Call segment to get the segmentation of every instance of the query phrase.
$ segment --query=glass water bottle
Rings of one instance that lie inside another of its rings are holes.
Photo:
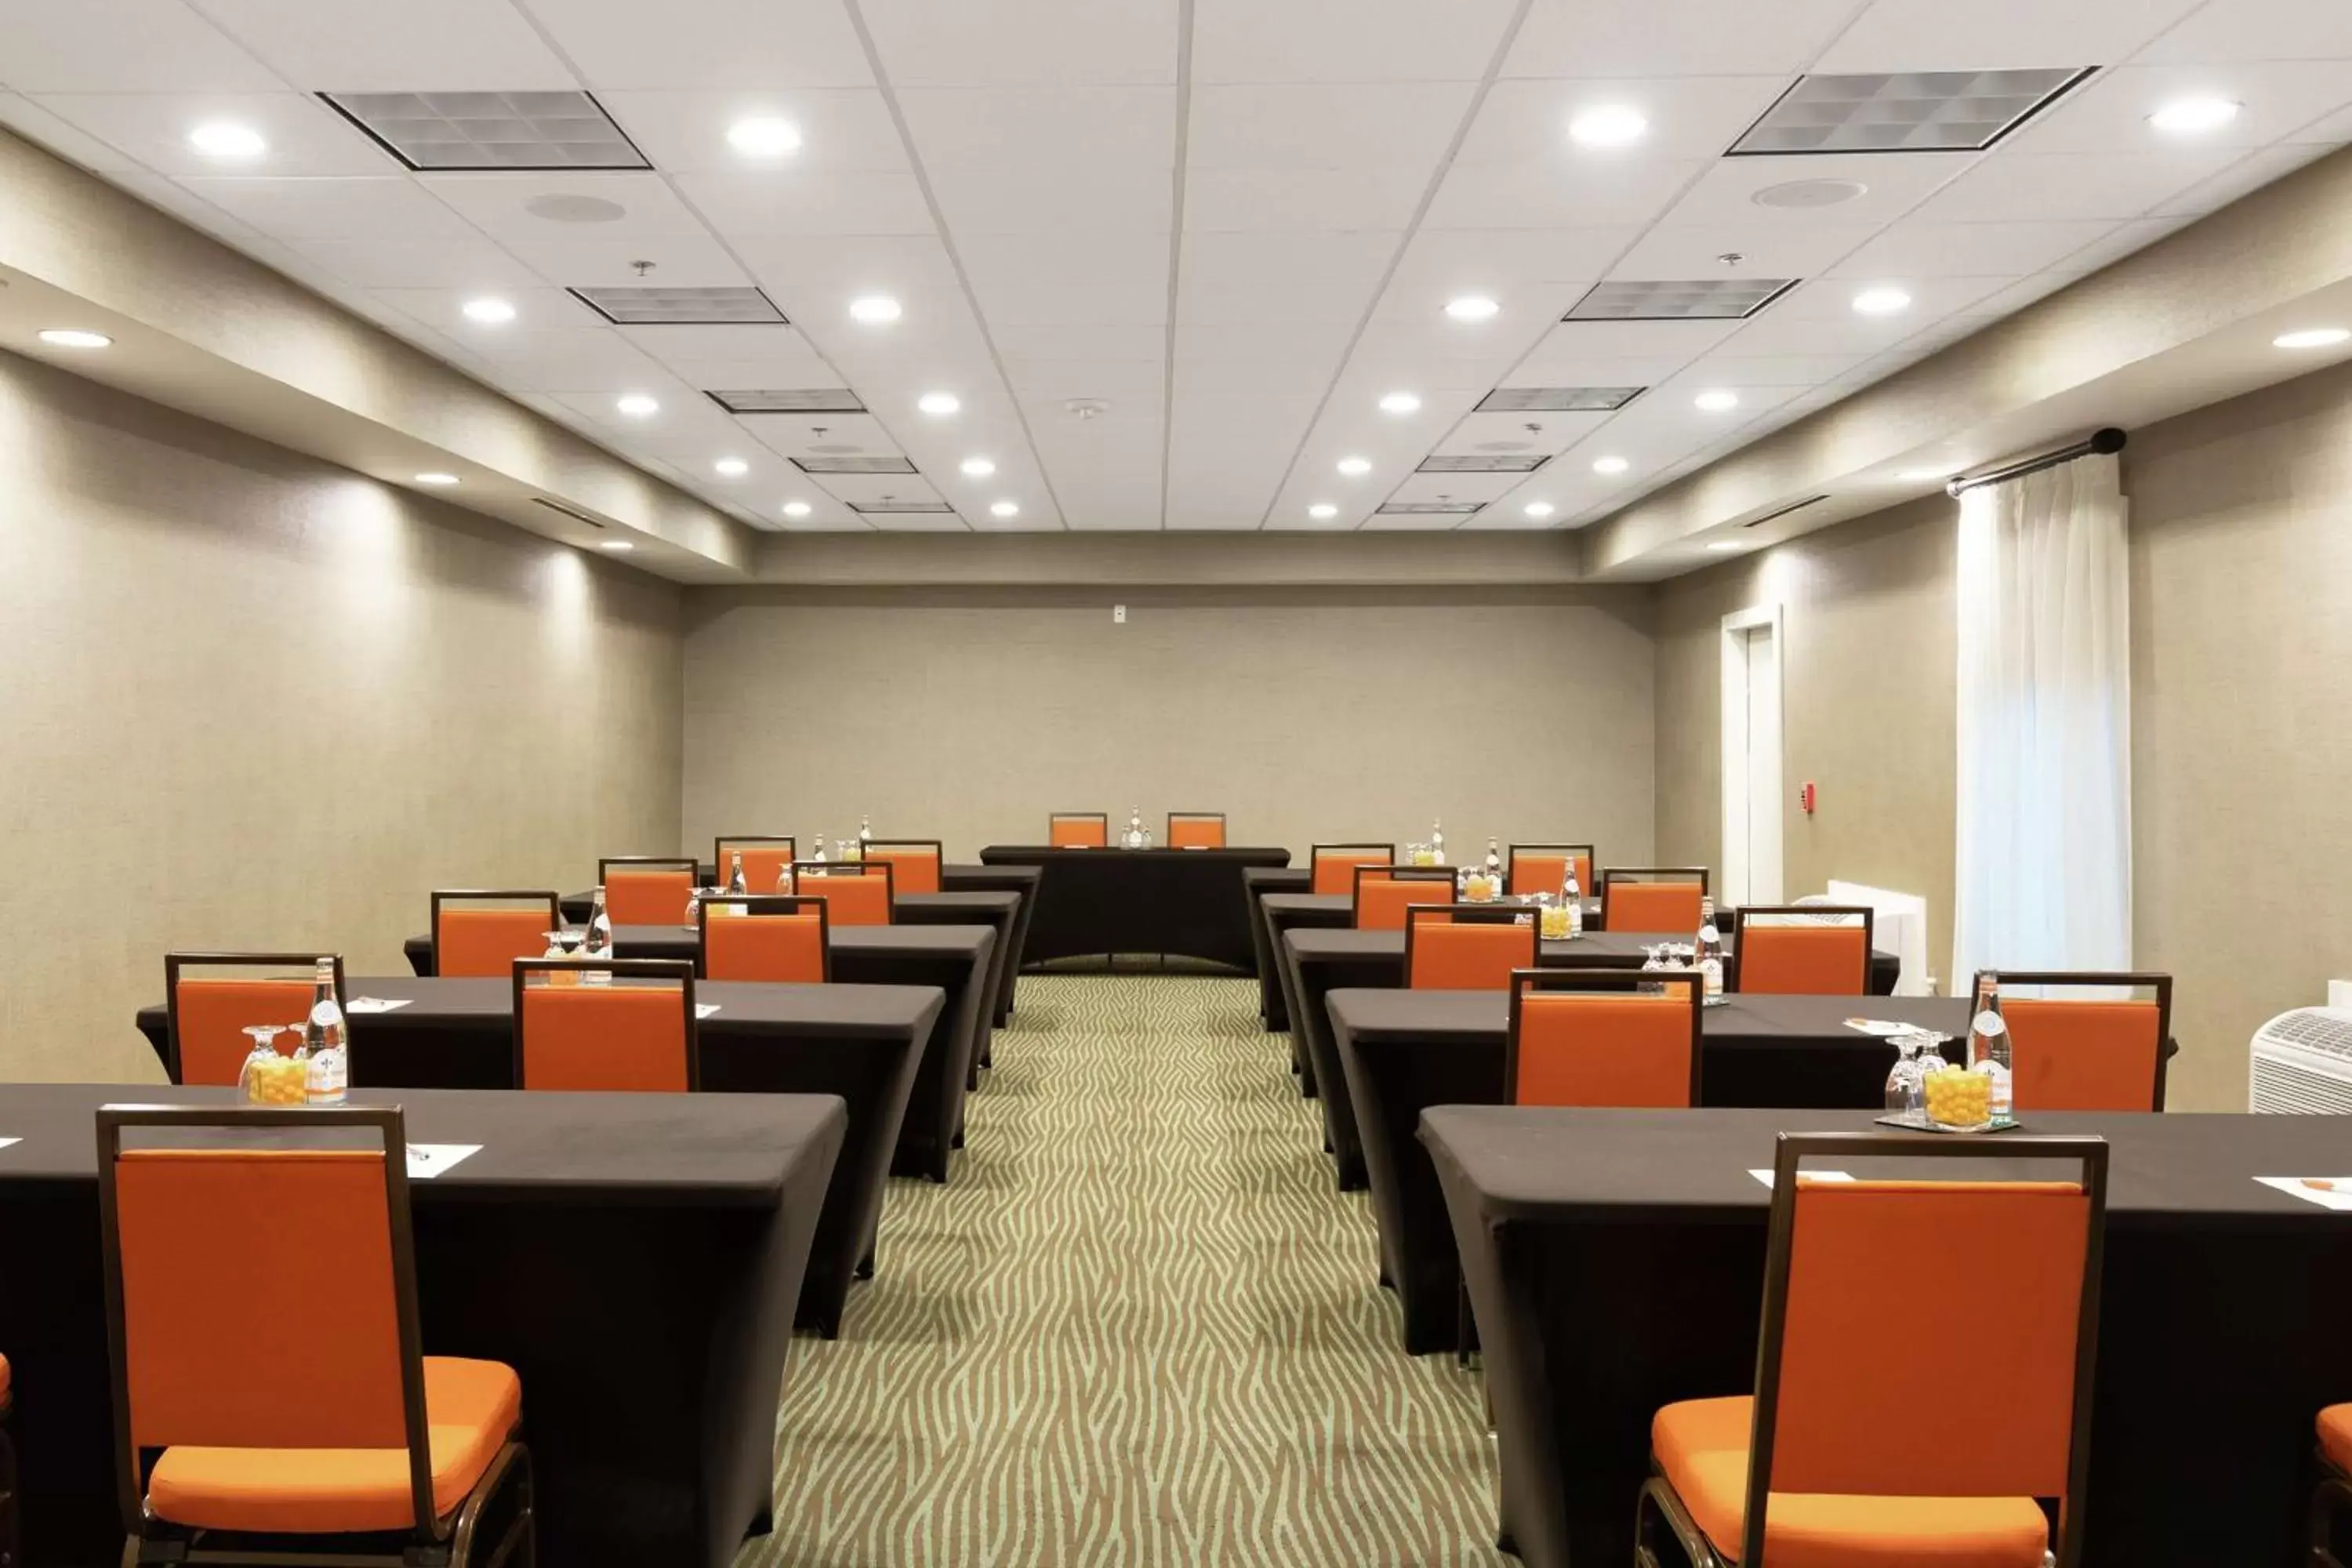
[[[1703,979],[1705,1005],[1718,1005],[1724,999],[1725,973],[1724,947],[1716,921],[1716,915],[1711,897],[1703,897],[1700,921],[1695,942],[1696,962]]]
[[[330,957],[320,957],[317,962],[313,1002],[303,1029],[303,1043],[308,1059],[305,1090],[306,1104],[334,1105],[345,1102],[349,1085],[349,1052],[347,1025],[335,993],[334,963]]]

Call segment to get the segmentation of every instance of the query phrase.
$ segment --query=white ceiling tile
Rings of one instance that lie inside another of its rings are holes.
[[[1263,326],[1188,322],[1180,319],[1173,338],[1177,360],[1202,359],[1243,363],[1323,361],[1333,362],[1345,348],[1351,331],[1351,322],[1295,321],[1276,330]]]
[[[1319,170],[1194,169],[1187,175],[1184,227],[1193,231],[1276,231],[1370,229],[1401,230],[1408,225],[1427,187],[1429,170],[1410,166]]]
[[[1867,353],[1785,354],[1744,355],[1738,353],[1739,339],[1734,338],[1723,353],[1704,357],[1687,367],[1685,373],[1714,384],[1739,388],[1753,386],[1819,386],[1833,382],[1866,362]]]
[[[1409,0],[1195,0],[1192,64],[1193,79],[1200,83],[1286,82],[1475,81],[1486,72],[1517,7],[1516,0],[1448,0],[1441,5]]]
[[[391,240],[422,242],[443,238],[478,239],[472,226],[404,176],[389,176],[283,178],[254,177],[186,177],[179,181],[186,189],[237,218],[281,240]]]
[[[911,137],[928,170],[992,169],[1017,163],[1040,172],[1098,173],[1115,171],[1136,176],[1173,166],[1177,98],[1173,87],[1070,85],[1005,88],[906,89],[898,95]]]
[[[1170,239],[1163,232],[1118,231],[1057,235],[975,235],[961,238],[959,255],[989,325],[1158,325],[1166,322]]]
[[[505,248],[548,280],[568,288],[627,287],[636,286],[689,288],[741,286],[751,282],[718,242],[706,237],[680,236],[607,239],[584,237],[574,238],[508,241]],[[642,275],[635,264],[644,260],[656,264]]]
[[[1017,163],[990,169],[962,168],[935,172],[932,183],[941,213],[955,236],[1121,229],[1167,232],[1173,218],[1173,178],[1166,170],[1140,174],[1107,168],[1078,171]]]
[[[2113,219],[2030,223],[1939,223],[1912,220],[1896,224],[1831,270],[1830,276],[1858,280],[1896,281],[1920,278],[2010,275],[2039,271],[2114,231]]]
[[[1974,307],[1981,300],[2015,281],[2014,276],[1977,276],[1961,278],[1936,278],[1905,281],[1913,301],[1907,310],[1883,317],[1864,317],[1853,310],[1853,300],[1860,289],[1853,280],[1822,279],[1800,285],[1749,321],[1749,327],[1774,318],[1808,321],[1853,321],[1880,323],[1899,336],[1926,321]]]
[[[575,90],[580,84],[559,58],[508,0],[403,0],[394,6],[377,0],[202,0],[210,18],[296,87],[320,91],[472,91]]]
[[[0,82],[21,93],[144,92],[165,93],[268,93],[289,85],[181,0],[0,0],[0,37],[6,44],[0,57]]]
[[[768,361],[810,365],[819,363],[802,334],[791,326],[766,324],[672,324],[615,327],[616,333],[667,364]],[[739,387],[760,384],[730,383]]]
[[[2144,62],[2199,65],[2245,60],[2352,59],[2352,9],[2332,0],[2217,0],[2174,26],[2137,57]]]
[[[1156,397],[1163,391],[1167,373],[1165,363],[1159,360],[1024,360],[1007,359],[1004,364],[1006,377],[1025,405],[1043,404],[1059,413],[1060,405],[1075,398],[1112,400],[1140,395]]]
[[[612,91],[597,94],[599,103],[654,164],[667,174],[766,172],[778,168],[865,172],[902,172],[911,167],[905,147],[880,91],[870,89],[796,88],[699,91]],[[802,148],[782,160],[750,160],[731,147],[726,134],[738,121],[774,117],[791,121],[802,133]]]
[[[1579,362],[1669,357],[1682,363],[1716,347],[1735,333],[1743,323],[1734,321],[1693,320],[1644,321],[1560,321],[1550,329],[1533,356],[1548,363],[1572,363]]]
[[[1465,502],[1491,504],[1516,489],[1527,476],[1515,473],[1431,473],[1409,472],[1394,477],[1395,480],[1386,498],[1390,501],[1419,503]],[[1422,526],[1433,525],[1426,521]]]
[[[1990,157],[1923,204],[1914,216],[1925,222],[2043,222],[2138,216],[2236,161],[2237,154],[2229,151],[2182,150],[2164,153],[2128,153],[2102,155],[2004,153]]]
[[[1671,224],[1724,224],[1774,230],[1808,229],[1825,225],[1881,225],[1900,219],[1937,190],[1977,163],[1979,155],[1967,153],[1904,153],[1866,155],[1783,155],[1721,159],[1713,163],[1662,220]],[[1857,195],[1825,208],[1777,208],[1754,198],[1780,185],[1823,180],[1847,182],[1864,187]]]
[[[1962,312],[2015,280],[2003,279],[1927,279],[1916,285],[1913,309],[1891,317],[1866,317],[1851,310],[1852,283],[1823,283],[1811,286],[1817,292],[1801,290],[1747,322],[1723,345],[1722,353],[1738,357],[1877,353],[1911,337],[1941,319]]]
[[[1402,237],[1380,230],[1318,234],[1190,233],[1184,237],[1179,273],[1179,321],[1205,324],[1282,324],[1288,321],[1312,320],[1354,323],[1360,320]]]
[[[1169,84],[1176,79],[1176,0],[1024,0],[1020,5],[976,5],[966,0],[865,0],[861,7],[887,75],[900,87],[1091,83]]]
[[[1944,0],[1876,0],[1810,68],[1819,72],[1908,72],[2096,66],[2126,58],[2198,5],[2200,0],[2071,0],[2060,6],[2039,0],[1979,0],[1959,6]]]
[[[1458,155],[1460,163],[1487,164],[1558,163],[1564,172],[1637,163],[1653,167],[1668,161],[1716,158],[1774,102],[1789,84],[1784,75],[1632,80],[1508,80],[1496,83],[1486,97]],[[1648,131],[1637,145],[1615,149],[1580,147],[1570,136],[1570,122],[1580,111],[1601,107],[1633,108],[1648,121]]]
[[[1721,76],[1764,72],[1792,74],[1804,68],[1854,13],[1856,0],[1773,0],[1768,6],[1750,0],[1645,0],[1642,5],[1622,5],[1614,0],[1536,0],[1506,61],[1505,75],[1514,77],[1620,77]]]
[[[499,290],[496,296],[515,308],[516,317],[510,323],[481,324],[464,316],[464,305],[479,296],[478,291],[457,289],[393,289],[375,290],[375,299],[457,343],[493,342],[514,331],[583,330],[605,326],[604,319],[566,290],[540,286]]]
[[[1120,361],[1159,360],[1165,350],[1165,331],[1159,327],[1076,328],[1066,326],[1009,326],[991,329],[999,350],[1008,360],[1076,361],[1095,359]]]
[[[2204,151],[2214,149],[2252,150],[2288,138],[2302,128],[2352,103],[2352,66],[2339,60],[2125,67],[2082,87],[2014,134],[2004,150],[2021,153]],[[2190,137],[2166,134],[2149,124],[2149,117],[2168,103],[2188,97],[2220,97],[2242,105],[2231,123]]]
[[[869,414],[835,414],[828,415],[749,415],[737,416],[737,422],[765,447],[782,457],[899,455],[900,449],[878,419]],[[823,455],[814,450],[821,447],[828,449]]]
[[[698,90],[869,86],[873,76],[841,0],[667,0],[656,14],[627,0],[528,0],[530,9],[593,88]]]
[[[1430,449],[1434,453],[1454,456],[1549,457],[1565,450],[1612,419],[1612,412],[1517,412],[1472,413],[1465,416]]]
[[[1467,82],[1202,85],[1192,92],[1186,158],[1191,168],[1330,169],[1416,163],[1425,174],[1433,169],[1460,124],[1475,89]]]
[[[293,246],[298,252],[352,284],[369,289],[435,289],[486,293],[539,287],[549,281],[519,259],[485,239],[406,242],[366,241],[303,241]]]
[[[1483,293],[1511,308],[1515,285],[1552,282],[1574,285],[1578,293],[1605,274],[1642,231],[1631,226],[1610,228],[1524,229],[1490,230],[1423,228],[1412,234],[1391,281],[1390,294],[1440,310],[1445,300],[1467,293]]]
[[[0,90],[0,124],[84,168],[110,175],[141,168],[137,161],[110,143],[78,128],[48,110],[19,95]]]
[[[898,295],[906,290],[957,289],[955,269],[943,243],[932,232],[920,235],[859,235],[736,238],[722,224],[740,258],[771,290],[810,290],[827,297],[832,313],[845,313],[851,300],[867,294]]]
[[[660,174],[648,172],[513,173],[472,172],[458,174],[419,174],[414,180],[476,227],[499,242],[589,239],[603,241],[703,235],[707,230]],[[602,203],[620,210],[612,216],[585,221],[542,216],[531,210],[535,203],[560,209],[572,203]]]
[[[657,374],[657,367],[647,355],[610,330],[587,330],[516,332],[496,342],[475,342],[470,350],[498,373],[501,380],[530,390],[618,393],[640,388]]]
[[[1569,163],[1559,160],[1507,164],[1454,164],[1446,174],[1423,225],[1431,228],[1507,229],[1560,229],[1649,224],[1668,208],[1708,163],[1697,161],[1659,160],[1637,156],[1600,163]]]
[[[1809,226],[1711,225],[1690,226],[1664,224],[1653,228],[1624,255],[1609,275],[1612,279],[1664,280],[1734,278],[1802,279],[1826,270],[1877,235],[1880,226],[1822,222]],[[1721,258],[1727,254],[1745,258],[1736,266],[1726,265]]]
[[[640,346],[685,382],[705,391],[838,388],[849,378],[824,363],[806,342],[786,330],[778,330],[776,345],[767,353],[726,359],[705,359],[660,352],[657,341],[640,341]],[[648,331],[688,332],[698,328],[667,328]]]
[[[364,175],[401,172],[402,165],[318,100],[296,93],[187,92],[57,94],[36,97],[37,106],[155,172],[173,175],[236,174],[252,176]],[[230,122],[251,128],[267,141],[266,153],[249,160],[224,160],[197,153],[186,141],[194,128],[214,122]]]
[[[971,525],[957,514],[902,513],[867,513],[867,521],[877,532],[951,532],[971,531]]]
[[[744,238],[876,235],[932,235],[936,228],[913,173],[907,170],[856,171],[809,166],[748,172],[716,172],[676,176],[677,190],[719,235]]]

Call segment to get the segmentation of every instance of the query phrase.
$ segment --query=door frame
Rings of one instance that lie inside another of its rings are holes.
[[[1787,650],[1782,605],[1777,602],[1748,606],[1723,616],[1721,630],[1722,707],[1721,784],[1723,799],[1721,902],[1732,908],[1744,903],[1776,903],[1781,900],[1784,860],[1786,728],[1784,699]],[[1780,733],[1774,740],[1781,760],[1756,800],[1750,800],[1749,634],[1768,631],[1773,647],[1773,711]],[[1761,812],[1761,820],[1772,825],[1769,844],[1759,847],[1750,842],[1749,829]]]

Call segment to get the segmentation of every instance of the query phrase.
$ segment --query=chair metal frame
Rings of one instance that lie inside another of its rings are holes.
[[[768,894],[729,895],[700,900],[698,910],[698,944],[694,965],[697,977],[708,980],[709,935],[712,905],[722,905],[741,909],[744,917],[796,915],[813,909],[817,916],[819,931],[820,984],[830,984],[830,922],[828,900],[814,896]]]
[[[518,1092],[529,1089],[525,1074],[525,994],[528,976],[534,973],[584,975],[601,972],[614,980],[638,979],[672,979],[679,981],[683,1011],[685,1063],[688,1092],[698,1091],[700,1084],[698,1014],[696,1009],[697,962],[682,959],[634,958],[630,959],[582,960],[520,959],[515,961],[512,981],[513,1084]]]
[[[1571,860],[1577,852],[1582,852],[1590,875],[1590,881],[1597,883],[1601,870],[1596,846],[1589,844],[1546,843],[1513,844],[1506,847],[1504,888],[1507,893],[1515,888],[1516,858],[1523,849],[1534,856],[1546,858],[1565,851]],[[1597,889],[1592,885],[1580,888],[1580,896],[1593,897]],[[1558,889],[1544,889],[1557,896]]]
[[[2156,992],[2158,1035],[2151,1111],[2162,1113],[2165,1106],[2168,1062],[2171,1052],[2173,977],[2168,973],[2145,972],[2061,971],[2014,971],[1980,968],[1977,973],[1969,994],[1972,1000],[1981,994],[1981,983],[1990,976],[2002,991],[2012,985],[2023,986],[2148,987]]]
[[[1343,851],[1377,850],[1384,852],[1388,858],[1385,865],[1396,867],[1396,846],[1392,843],[1366,841],[1362,842],[1318,843],[1310,845],[1307,867],[1310,878],[1310,892],[1318,880],[1318,863],[1325,851]],[[1420,869],[1448,869],[1444,868],[1416,868]],[[1369,862],[1356,862],[1360,866]]]
[[[498,900],[537,902],[544,900],[550,921],[541,931],[550,931],[566,929],[559,893],[547,889],[436,889],[430,893],[430,930],[436,973],[443,973],[444,952],[440,921],[445,902]]]
[[[1874,963],[1874,910],[1870,906],[1823,904],[1778,904],[1741,906],[1733,910],[1731,949],[1726,963],[1726,992],[1737,994],[1741,990],[1741,964],[1746,947],[1746,931],[1752,915],[1813,917],[1860,917],[1864,950],[1860,988],[1852,994],[1869,995]],[[1831,924],[1825,920],[1814,923]]]
[[[1444,885],[1446,896],[1432,902],[1451,906],[1455,895],[1455,879],[1451,868],[1402,866],[1392,862],[1389,864],[1360,863],[1353,868],[1350,894],[1350,927],[1362,929],[1355,924],[1360,919],[1361,891],[1366,880],[1406,882],[1423,881]]]
[[[1228,842],[1227,814],[1223,812],[1187,811],[1171,811],[1166,813],[1165,834],[1162,843],[1165,847],[1174,848],[1174,826],[1179,820],[1191,821],[1213,821],[1217,825],[1219,844],[1213,847],[1225,847]],[[1207,848],[1212,847],[1202,846],[1197,847]]]
[[[1656,971],[1606,969],[1537,969],[1513,972],[1509,995],[1501,1105],[1517,1105],[1518,1064],[1524,998],[1529,992],[1587,994],[1640,994],[1647,985],[1672,981],[1685,983],[1690,1006],[1689,1107],[1701,1106],[1705,1008],[1703,975],[1694,968]]]
[[[2333,1552],[2333,1522],[2339,1512],[2352,1512],[2352,1477],[2336,1464],[2324,1449],[2315,1445],[2315,1464],[2319,1478],[2315,1486],[2308,1509],[2305,1542],[2307,1568],[2348,1568]]]
[[[344,962],[341,953],[300,953],[235,952],[170,952],[165,954],[167,1036],[165,1065],[169,1080],[175,1085],[183,1082],[180,1046],[179,1006],[179,984],[183,968],[197,965],[273,967],[299,966],[301,981],[315,984],[316,965],[322,957],[332,962],[334,994],[339,1006],[345,1003]],[[289,982],[299,976],[288,975]]]
[[[1596,867],[1595,877],[1599,886],[1601,930],[1613,930],[1610,918],[1610,889],[1612,882],[1661,881],[1677,882],[1696,881],[1703,902],[1711,897],[1709,868],[1704,866],[1676,867]]]
[[[1416,928],[1422,924],[1523,926],[1530,930],[1530,958],[1540,964],[1542,941],[1538,911],[1534,905],[1506,902],[1490,902],[1408,906],[1404,927],[1404,956],[1400,985],[1412,990]],[[1511,972],[1514,976],[1528,971],[1515,969]]]

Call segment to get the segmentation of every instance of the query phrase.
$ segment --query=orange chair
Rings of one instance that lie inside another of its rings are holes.
[[[722,835],[714,839],[712,865],[716,885],[725,888],[731,873],[731,855],[741,854],[748,895],[765,895],[776,891],[784,870],[798,858],[794,836],[749,835]]]
[[[1165,844],[1170,849],[1222,848],[1226,847],[1226,818],[1223,813],[1171,811],[1167,815]]]
[[[520,1438],[521,1387],[514,1371],[499,1363],[423,1355],[402,1111],[385,1109],[99,1110],[100,1203],[125,1562],[532,1563],[535,1551],[530,1460]],[[254,1345],[256,1296],[302,1303],[299,1322]],[[509,1520],[493,1541],[485,1535],[502,1493]],[[340,1146],[315,1147],[320,1132],[333,1133]],[[161,1133],[174,1146],[144,1146]]]
[[[1727,988],[1742,994],[1863,996],[1870,994],[1874,911],[1861,906],[1800,905],[1743,907],[1734,911],[1731,957]]]
[[[17,1568],[23,1563],[17,1513],[17,1468],[14,1446],[5,1423],[13,1407],[13,1372],[5,1355],[0,1355],[0,1568]]]
[[[1415,904],[1449,905],[1454,899],[1454,873],[1443,868],[1394,867],[1381,862],[1352,866],[1353,922],[1357,930],[1403,930],[1408,908]]]
[[[1311,892],[1316,895],[1331,896],[1353,893],[1355,868],[1365,865],[1387,866],[1395,864],[1394,846],[1388,844],[1318,844],[1310,847]]]
[[[1513,845],[1507,849],[1506,886],[1509,894],[1519,897],[1543,891],[1557,896],[1564,888],[1567,870],[1572,864],[1581,895],[1590,898],[1594,892],[1592,875],[1596,851],[1591,845],[1547,844]]]
[[[2108,1152],[2103,1139],[2018,1137],[1975,1142],[1917,1134],[1782,1134],[1778,1144],[1755,1394],[1667,1405],[1653,1422],[1654,1472],[1637,1504],[1637,1552],[1658,1563],[1662,1524],[1691,1563],[1707,1568],[1875,1568],[1941,1563],[1977,1568],[2041,1568],[2051,1542],[2041,1499],[2059,1504],[2058,1563],[2080,1563]],[[1987,1157],[2074,1169],[2055,1181],[1811,1181],[1799,1163],[1811,1158],[1939,1162]],[[1937,1376],[1932,1357],[1889,1353],[1890,1325],[1937,1321],[1998,1326],[1998,1375]]]
[[[506,977],[515,959],[542,956],[547,948],[547,934],[563,927],[558,893],[547,890],[436,890],[430,894],[435,973],[441,977]]]
[[[823,984],[829,980],[829,927],[825,898],[766,895],[705,899],[699,906],[699,973],[708,980]]]
[[[1505,1062],[1505,1102],[1515,1105],[1683,1109],[1699,1105],[1704,985],[1689,971],[1664,974],[1605,971],[1532,970],[1513,974]]]
[[[515,1084],[522,1089],[687,1092],[698,1087],[698,1047],[693,963],[685,960],[637,959],[562,962],[518,961],[513,967]],[[589,983],[599,973],[610,977],[604,984]]]
[[[887,864],[892,873],[893,895],[937,894],[941,891],[942,843],[938,840],[895,839],[869,841],[861,850],[861,864]]]
[[[1063,848],[1106,847],[1108,842],[1108,814],[1098,813],[1055,813],[1050,816],[1048,842],[1051,847]]]
[[[794,884],[798,897],[824,900],[829,904],[829,921],[833,927],[888,925],[894,923],[895,868],[888,861],[866,862],[799,862],[794,866]]]
[[[2172,983],[2168,973],[1988,971],[1979,973],[1979,984],[1990,977],[1998,983],[2002,1015],[2011,1037],[2012,1100],[2019,1110],[2078,1110],[2158,1111],[2164,1110]],[[2017,990],[2095,992],[2091,996],[2018,995]],[[2116,996],[2117,990],[2138,994]]]
[[[685,910],[698,879],[699,869],[693,858],[677,857],[614,857],[599,859],[598,884],[605,892],[607,918],[615,925],[680,925],[685,921]]]
[[[1604,868],[1601,873],[1601,929],[1614,932],[1696,932],[1708,888],[1708,872],[1705,867],[1685,868]]]
[[[2306,1559],[2309,1568],[2347,1568],[2334,1551],[2336,1516],[2352,1509],[2352,1404],[2342,1404],[2321,1409],[2316,1418],[2316,1466],[2319,1475],[2309,1509]]]
[[[174,952],[166,954],[167,1073],[173,1083],[234,1087],[255,1042],[242,1031],[263,1025],[299,1025],[308,1018],[313,997],[318,953]],[[248,973],[236,977],[185,974],[191,967],[278,972],[266,976]],[[342,957],[332,954],[335,994],[340,1005],[345,997]],[[281,1049],[291,1052],[293,1043],[281,1040]]]
[[[1406,911],[1404,973],[1408,989],[1507,990],[1514,972],[1536,968],[1540,952],[1536,912],[1530,908],[1497,907],[1492,904],[1458,904],[1440,906],[1415,905]]]

